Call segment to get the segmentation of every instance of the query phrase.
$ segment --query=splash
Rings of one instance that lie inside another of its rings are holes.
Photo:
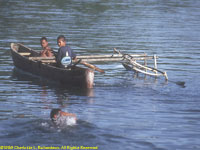
[[[63,127],[68,126],[72,126],[76,125],[76,118],[75,117],[67,116],[58,116],[56,120],[55,119],[55,124],[58,126]]]

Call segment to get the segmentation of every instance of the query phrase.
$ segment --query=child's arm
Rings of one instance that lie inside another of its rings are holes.
[[[75,118],[77,121],[77,118],[75,114],[65,112],[61,112],[61,115],[66,116],[76,117]]]
[[[40,54],[41,57],[46,57],[46,51],[47,53],[46,49],[45,49],[41,51]]]
[[[51,49],[49,47],[47,50],[47,56],[49,57],[53,57],[54,56]]]

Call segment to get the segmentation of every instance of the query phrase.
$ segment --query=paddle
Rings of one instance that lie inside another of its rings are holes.
[[[94,65],[93,65],[81,60],[80,58],[78,61],[79,63],[84,65],[90,68],[100,72],[103,73],[105,73],[105,71],[99,68]]]
[[[183,81],[176,81],[166,80],[169,82],[173,83],[182,87],[183,88],[187,87],[185,86],[185,82]]]

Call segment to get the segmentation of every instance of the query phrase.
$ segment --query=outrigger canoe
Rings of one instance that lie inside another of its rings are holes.
[[[11,43],[11,52],[14,65],[19,69],[24,70],[22,71],[28,72],[33,74],[59,83],[67,87],[75,86],[78,87],[89,88],[93,88],[94,76],[94,70],[88,69],[90,68],[85,68],[74,66],[73,67],[69,69],[65,69],[57,67],[55,63],[50,63],[35,59],[32,58],[37,57],[38,57],[39,53],[19,43]]]

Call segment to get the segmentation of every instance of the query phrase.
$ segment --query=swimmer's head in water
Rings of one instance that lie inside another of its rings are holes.
[[[57,116],[60,114],[61,110],[62,109],[52,109],[50,115],[51,120],[54,122],[55,122]]]

